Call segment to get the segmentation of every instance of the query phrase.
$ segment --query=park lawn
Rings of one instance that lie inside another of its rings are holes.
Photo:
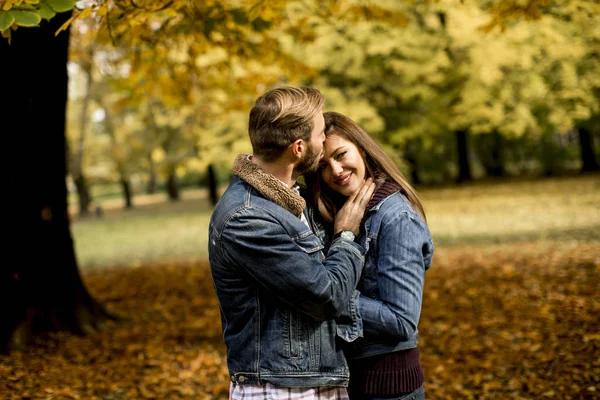
[[[568,178],[475,183],[458,187],[428,188],[420,191],[427,215],[429,225],[437,247],[484,244],[507,244],[532,240],[563,241],[597,241],[600,236],[600,175]],[[110,199],[104,205],[104,218],[73,219],[72,229],[79,263],[82,268],[117,266],[138,266],[148,262],[173,261],[199,261],[207,259],[208,224],[212,210],[206,198],[206,191],[200,190],[183,191],[183,200],[175,203],[168,202],[162,194],[133,198],[138,205],[132,210],[123,210],[120,199]]]
[[[600,174],[589,176],[554,179],[524,180],[476,183],[460,187],[451,187],[443,189],[427,189],[422,192],[430,227],[436,243],[441,246],[482,243],[510,243],[534,240],[563,241],[561,240],[598,241],[600,236]]]
[[[102,204],[103,214],[101,218],[93,216],[82,219],[74,216],[72,226],[72,232],[80,268],[85,269],[96,267],[127,266],[139,266],[146,263],[164,260],[175,261],[197,261],[207,259],[208,231],[209,220],[212,209],[207,199],[205,190],[184,191],[180,202],[169,202],[164,194],[137,196],[134,200],[135,208],[128,210],[123,209],[121,199],[110,199]]]
[[[427,274],[420,326],[420,346],[428,399],[595,399],[600,397],[600,294],[600,236],[598,232],[599,178],[595,177],[470,185],[462,187],[422,191],[436,245],[433,265]],[[119,237],[126,244],[112,244],[106,236],[104,246],[116,246],[109,257],[85,256],[86,246],[77,249],[84,268],[81,275],[92,294],[110,310],[128,318],[119,324],[109,324],[105,330],[82,337],[61,333],[49,334],[27,350],[0,357],[0,399],[226,399],[229,384],[217,302],[200,237],[205,233],[210,208],[199,199],[186,197],[179,205],[153,201],[128,213],[107,207],[103,220],[75,220],[73,230],[78,247],[85,243],[85,235],[104,234],[125,230],[142,238]],[[154,249],[148,254],[146,241],[158,234],[152,245],[166,247],[191,241],[178,249]],[[180,256],[186,245],[199,251],[185,259]]]

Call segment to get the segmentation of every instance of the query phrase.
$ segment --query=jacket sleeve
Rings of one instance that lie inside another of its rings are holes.
[[[376,255],[366,255],[376,257],[378,298],[376,299],[361,295],[359,301],[359,312],[363,319],[364,332],[365,336],[376,337],[393,337],[403,340],[407,339],[416,331],[420,316],[425,273],[431,262],[431,257],[433,250],[433,243],[428,228],[422,219],[416,215],[409,212],[403,211],[390,218],[384,218],[380,231],[377,238],[378,243]]]
[[[359,279],[364,259],[364,250],[359,244],[339,239],[331,246],[324,260],[322,252],[323,247],[319,239],[309,230],[293,237],[272,214],[249,212],[245,208],[228,221],[222,232],[223,257],[242,274],[246,274],[261,287],[288,304],[319,320],[333,319],[341,313],[352,297]]]

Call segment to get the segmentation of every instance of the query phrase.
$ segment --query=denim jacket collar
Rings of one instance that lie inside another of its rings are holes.
[[[293,189],[289,187],[272,175],[266,173],[250,160],[251,155],[245,154],[241,154],[236,159],[233,166],[232,171],[238,177],[246,182],[264,196],[275,203],[284,208],[299,218],[306,206],[305,200]]]
[[[380,201],[375,205],[371,207],[368,211],[369,212],[375,212],[379,211],[379,210],[386,201],[387,201],[395,194],[399,192],[395,192],[393,193],[392,193]]]

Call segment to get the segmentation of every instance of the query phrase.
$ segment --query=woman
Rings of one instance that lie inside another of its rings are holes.
[[[350,366],[350,397],[356,399],[424,399],[423,376],[417,344],[419,321],[425,272],[430,267],[434,248],[432,239],[425,221],[425,213],[416,193],[393,162],[373,140],[352,120],[338,113],[325,113],[326,135],[323,158],[316,174],[307,180],[312,190],[314,204],[320,215],[326,232],[331,232],[331,223],[347,197],[356,191],[365,179],[371,177],[377,182],[377,188],[367,209],[360,234],[355,240],[367,249],[365,266],[359,287],[358,310],[363,323],[364,337],[349,344],[346,352]],[[321,237],[330,237],[321,230]]]

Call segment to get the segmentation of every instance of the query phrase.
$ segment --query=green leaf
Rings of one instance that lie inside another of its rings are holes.
[[[4,11],[0,11],[0,32],[7,30],[13,23],[15,20],[14,16],[11,15],[11,13]]]
[[[42,4],[41,2],[40,10],[39,8],[38,12],[43,19],[49,20],[56,15],[56,13],[48,4],[43,2]]]
[[[11,9],[16,10],[35,11],[36,9],[37,8],[30,4],[22,4],[14,7]]]
[[[75,0],[45,0],[46,3],[56,12],[61,12],[68,11],[72,10],[76,2]]]
[[[16,24],[20,26],[29,27],[38,26],[41,21],[40,15],[35,12],[29,11],[12,10],[8,12],[14,17],[14,19]]]

